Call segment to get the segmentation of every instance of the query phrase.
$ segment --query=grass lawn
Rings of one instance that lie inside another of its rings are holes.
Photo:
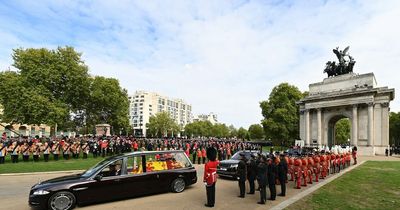
[[[381,161],[369,161],[335,180],[290,206],[286,209],[291,209],[295,210],[302,209],[386,209],[400,209],[400,162],[395,161],[391,162]]]
[[[10,157],[7,156],[5,164],[0,164],[0,174],[9,173],[14,173],[37,172],[55,171],[74,170],[84,170],[89,168],[104,159],[101,157],[94,158],[90,154],[87,159],[83,159],[81,154],[79,159],[74,159],[70,158],[69,160],[63,160],[61,156],[58,161],[54,161],[51,154],[49,162],[44,162],[42,154],[39,162],[33,162],[31,155],[29,162],[23,162],[21,155],[18,163],[11,163]]]

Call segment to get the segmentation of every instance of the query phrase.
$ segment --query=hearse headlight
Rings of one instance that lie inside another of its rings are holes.
[[[238,164],[234,164],[229,167],[233,168],[237,168],[238,166]]]
[[[34,192],[33,195],[44,195],[49,194],[49,192],[44,190],[38,190]]]

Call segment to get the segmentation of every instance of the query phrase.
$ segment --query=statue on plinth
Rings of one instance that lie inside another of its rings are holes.
[[[328,77],[332,77],[345,74],[352,73],[355,62],[354,58],[347,53],[349,49],[349,46],[343,50],[339,50],[339,46],[335,49],[333,49],[334,54],[336,55],[339,61],[337,65],[335,61],[328,61],[325,68],[324,73],[328,73]]]

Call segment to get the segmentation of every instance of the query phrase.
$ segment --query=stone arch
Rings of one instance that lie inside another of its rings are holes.
[[[327,110],[323,111],[323,116],[324,116],[322,124],[323,124],[323,132],[322,136],[323,138],[322,145],[325,145],[331,147],[333,142],[334,136],[334,132],[336,123],[341,119],[348,118],[351,123],[353,117],[350,111],[346,109],[341,109],[339,110]],[[352,123],[351,125],[350,132],[352,131],[353,127]]]
[[[350,73],[330,78],[325,78],[322,82],[314,83],[309,85],[309,94],[304,98],[297,102],[300,109],[300,137],[306,146],[310,146],[317,147],[332,144],[332,132],[337,121],[343,118],[349,118],[351,126],[350,130],[351,134],[351,145],[357,146],[359,154],[366,155],[385,154],[385,150],[389,144],[389,104],[394,98],[394,90],[387,87],[378,87],[373,73],[361,74]]]

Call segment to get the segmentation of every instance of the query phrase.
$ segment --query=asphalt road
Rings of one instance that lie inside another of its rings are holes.
[[[77,209],[85,210],[98,209],[104,210],[115,209],[139,209],[143,210],[166,209],[182,210],[207,209],[204,205],[206,202],[206,195],[205,188],[202,182],[203,166],[196,166],[199,181],[196,184],[189,187],[182,193],[167,193],[148,196],[106,203],[77,207]],[[57,173],[55,174],[12,175],[0,176],[0,209],[12,209],[21,210],[30,209],[28,202],[29,189],[40,180],[44,180],[60,176],[71,174],[72,173]],[[259,192],[253,195],[246,195],[246,199],[237,197],[239,193],[238,185],[236,181],[219,178],[216,187],[216,204],[214,209],[265,209],[278,204],[286,199],[278,196],[276,201],[267,201],[267,205],[261,205],[257,204],[259,197]],[[288,183],[287,197],[292,196],[302,190],[293,189],[293,182]],[[280,186],[277,186],[277,193],[280,193]],[[267,190],[267,196],[269,196],[268,188]]]

